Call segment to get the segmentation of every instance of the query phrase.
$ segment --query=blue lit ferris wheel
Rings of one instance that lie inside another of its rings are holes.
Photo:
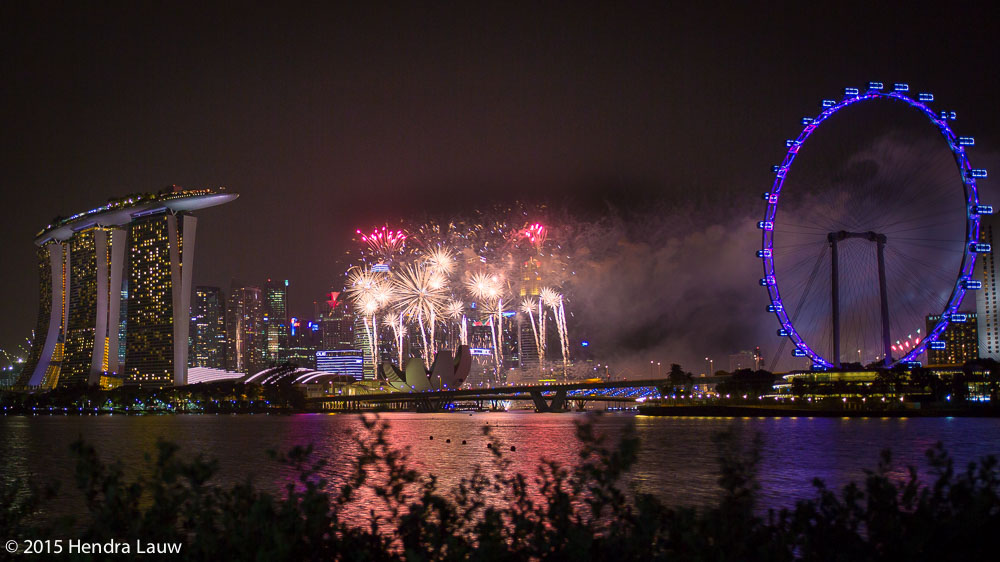
[[[987,177],[986,170],[972,168],[965,152],[975,139],[955,135],[948,123],[957,117],[954,111],[932,111],[933,94],[921,93],[911,97],[908,84],[898,83],[889,89],[879,82],[870,82],[867,89],[846,88],[842,100],[823,100],[819,115],[802,119],[803,130],[796,138],[786,141],[787,151],[782,163],[773,167],[775,178],[770,190],[763,194],[767,211],[757,227],[762,231],[762,248],[756,253],[762,261],[764,276],[759,280],[771,299],[767,309],[777,317],[780,325],[777,334],[793,343],[792,356],[811,359],[814,368],[839,368],[855,356],[862,364],[865,350],[886,368],[901,363],[912,364],[927,349],[944,350],[945,342],[937,340],[950,323],[970,320],[959,308],[967,291],[981,288],[981,282],[972,278],[977,254],[991,249],[979,241],[979,216],[992,213],[992,207],[980,204],[975,180]],[[917,111],[924,128],[928,119],[948,144],[943,155],[910,158],[927,169],[901,173],[889,169],[905,160],[899,143],[881,142],[865,148],[869,152],[881,152],[883,159],[878,165],[854,153],[836,173],[840,177],[830,189],[818,189],[819,173],[810,178],[792,172],[792,165],[810,137],[833,115],[850,106],[877,105],[880,112],[885,105],[865,102],[890,101],[910,115]],[[787,182],[796,177],[803,182],[789,209]],[[926,314],[926,333],[920,331]],[[958,184],[964,193],[958,201]],[[780,200],[784,213],[778,213]]]

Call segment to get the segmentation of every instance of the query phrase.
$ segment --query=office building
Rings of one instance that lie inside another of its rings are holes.
[[[975,298],[977,317],[976,321],[979,340],[979,357],[1000,360],[1000,310],[997,288],[998,263],[995,257],[1000,241],[995,235],[1000,235],[1000,217],[996,215],[980,215],[980,242],[990,244],[992,251],[978,254],[975,269],[974,279],[982,283],[981,289],[969,292],[965,298]]]
[[[249,286],[233,281],[226,305],[227,370],[252,374],[256,373],[268,366],[266,331],[264,319],[265,307],[263,292],[259,287]]]
[[[219,287],[199,286],[195,288],[190,331],[191,346],[190,359],[190,367],[202,367],[214,369],[226,369],[227,341],[225,315],[226,310],[224,293]]]
[[[323,349],[330,350],[338,350],[353,349],[354,337],[354,323],[355,319],[350,309],[350,305],[342,292],[329,292],[329,298],[326,302],[326,312],[317,317],[321,327]]]
[[[960,366],[979,357],[980,340],[978,333],[978,314],[974,312],[959,312],[960,317],[964,317],[965,321],[958,321],[952,320],[936,341],[929,344],[927,351],[927,366]],[[930,333],[940,320],[940,315],[927,315],[926,320],[926,333]]]
[[[334,374],[350,376],[357,380],[362,380],[364,376],[363,365],[364,367],[364,354],[359,350],[318,350],[316,353],[316,362],[315,366],[316,370],[322,371]]]
[[[275,364],[285,361],[283,350],[287,347],[288,328],[287,293],[289,284],[288,280],[280,281],[275,281],[269,278],[265,284],[264,291],[266,344],[268,361]]]
[[[292,317],[289,322],[290,331],[289,335],[286,362],[301,367],[316,369],[316,351],[322,349],[323,335],[318,322],[312,321],[305,321]]]

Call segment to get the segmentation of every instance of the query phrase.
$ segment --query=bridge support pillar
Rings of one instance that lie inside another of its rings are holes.
[[[540,390],[534,390],[529,392],[537,412],[544,412],[561,411],[565,408],[566,402],[566,390],[557,390],[550,403],[546,401]]]

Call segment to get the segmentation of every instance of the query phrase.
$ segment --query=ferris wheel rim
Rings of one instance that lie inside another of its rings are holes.
[[[972,137],[958,137],[947,122],[956,118],[954,111],[936,112],[926,104],[933,101],[933,94],[919,93],[916,98],[907,95],[909,85],[896,83],[891,91],[885,91],[881,83],[873,82],[865,92],[855,88],[846,88],[842,100],[822,100],[823,111],[815,117],[802,118],[803,129],[795,139],[786,141],[787,151],[781,164],[773,167],[775,178],[770,190],[762,195],[767,202],[764,219],[757,224],[762,233],[762,244],[758,257],[762,259],[764,276],[759,283],[767,289],[770,301],[769,312],[774,313],[780,324],[778,335],[789,339],[795,346],[794,355],[811,359],[815,368],[834,368],[835,364],[812,349],[796,329],[785,308],[780,294],[774,260],[773,233],[781,193],[787,173],[800,149],[816,129],[831,116],[850,106],[868,101],[883,99],[901,102],[923,113],[944,137],[954,158],[962,180],[966,210],[966,236],[961,265],[950,295],[937,323],[913,349],[889,364],[890,368],[900,364],[912,364],[945,330],[964,299],[972,279],[978,251],[980,216],[984,213],[979,202],[976,180],[978,170],[973,170],[964,147],[975,145]]]

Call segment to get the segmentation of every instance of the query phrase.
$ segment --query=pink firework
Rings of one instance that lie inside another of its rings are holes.
[[[383,260],[388,260],[392,255],[401,251],[405,243],[407,236],[402,230],[393,231],[384,226],[380,229],[376,228],[370,234],[365,234],[358,230],[355,231],[360,236],[362,241],[366,243],[373,254]]]
[[[520,237],[526,240],[539,250],[547,238],[548,233],[548,229],[539,223],[534,223],[529,225],[528,225],[519,232]]]

